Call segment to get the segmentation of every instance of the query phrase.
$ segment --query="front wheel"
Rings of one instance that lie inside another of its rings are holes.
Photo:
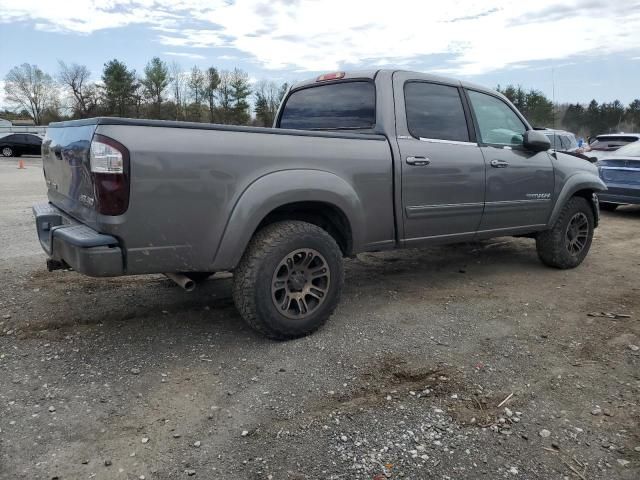
[[[574,268],[581,264],[588,252],[592,242],[594,230],[594,214],[588,201],[582,197],[572,197],[564,207],[552,228],[537,235],[536,240],[537,253],[541,261],[548,266],[563,269]]]
[[[325,230],[312,224],[299,221],[285,221],[268,225],[254,236],[234,273],[233,297],[237,308],[243,318],[253,329],[270,338],[280,340],[296,338],[312,333],[325,323],[337,306],[344,281],[342,254],[334,239]]]
[[[11,147],[5,146],[6,147],[2,147],[1,152],[4,157],[11,157],[15,154],[14,153]]]

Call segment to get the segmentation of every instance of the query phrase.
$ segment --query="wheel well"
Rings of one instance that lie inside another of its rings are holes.
[[[585,198],[591,207],[593,211],[594,218],[596,223],[594,227],[597,227],[598,218],[595,205],[593,201],[593,196],[594,190],[590,189],[584,189],[576,192],[572,195],[575,196]]]
[[[298,202],[284,205],[277,208],[272,211],[262,220],[257,229],[258,230],[268,225],[279,221],[290,220],[304,221],[315,225],[327,231],[334,239],[345,256],[351,254],[353,246],[352,241],[352,233],[350,224],[345,214],[337,207],[328,203],[311,201],[313,202]]]

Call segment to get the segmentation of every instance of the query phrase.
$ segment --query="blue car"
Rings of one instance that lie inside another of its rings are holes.
[[[600,177],[607,186],[608,190],[598,194],[601,209],[611,211],[615,210],[618,206],[628,204],[640,204],[640,141],[636,141],[620,148],[617,150],[599,158],[597,162]]]

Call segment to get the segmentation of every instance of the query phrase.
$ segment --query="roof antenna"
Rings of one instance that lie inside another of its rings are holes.
[[[551,72],[552,74],[552,98],[553,106],[552,110],[553,118],[553,126],[555,130],[556,128],[556,109],[555,88],[555,68],[553,62],[552,64]]]

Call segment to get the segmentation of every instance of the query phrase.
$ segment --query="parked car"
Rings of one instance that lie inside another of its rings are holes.
[[[5,157],[17,157],[23,155],[40,155],[41,153],[42,138],[34,134],[10,134],[0,138],[0,153]]]
[[[600,194],[602,208],[609,211],[615,210],[618,206],[626,204],[640,204],[640,142],[634,142],[626,145],[600,159],[597,163],[600,176],[607,186],[607,191]]]
[[[576,137],[573,133],[567,131],[561,130],[544,128],[539,130],[550,139],[551,147],[559,151],[568,152],[575,152],[579,150],[579,146]]]
[[[33,206],[38,233],[50,270],[70,266],[81,273],[97,277],[163,273],[187,290],[195,287],[194,278],[220,271],[233,271],[233,298],[241,315],[251,327],[271,338],[282,339],[304,336],[320,327],[337,307],[344,281],[342,258],[364,252],[468,241],[507,235],[534,236],[541,262],[560,269],[577,267],[588,253],[599,216],[597,193],[606,189],[594,165],[571,155],[551,151],[548,137],[533,129],[505,96],[484,87],[447,78],[405,71],[380,70],[365,72],[327,74],[292,86],[281,105],[273,129],[117,118],[97,118],[50,124],[43,146],[43,164],[49,202]]]
[[[636,133],[626,134],[628,133],[621,133],[619,134],[607,134],[599,135],[594,138],[590,139],[589,146],[591,151],[595,153],[598,152],[612,152],[630,143],[636,142],[640,140],[640,134]]]

